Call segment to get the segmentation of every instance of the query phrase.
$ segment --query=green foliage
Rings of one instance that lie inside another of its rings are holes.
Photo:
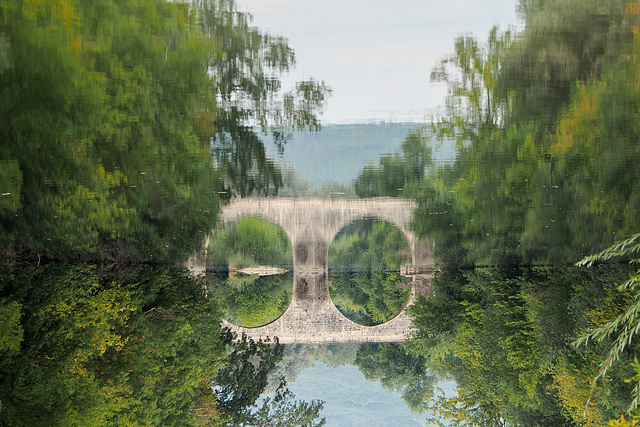
[[[12,356],[16,354],[20,351],[20,342],[22,341],[24,332],[22,326],[20,325],[21,309],[22,308],[21,304],[15,301],[8,301],[5,299],[0,299],[0,317],[3,319],[3,323],[0,327],[0,356],[3,358]]]
[[[320,126],[317,114],[323,107],[331,91],[324,83],[312,79],[296,83],[295,88],[283,93],[279,76],[293,68],[295,61],[294,51],[288,46],[286,39],[269,35],[250,25],[251,15],[238,11],[234,0],[201,0],[194,3],[202,32],[212,40],[218,48],[206,61],[215,76],[213,88],[222,103],[216,122],[217,127],[213,146],[216,162],[226,170],[227,190],[242,196],[265,190],[278,190],[282,185],[282,176],[274,162],[266,158],[264,147],[254,128],[258,125],[264,133],[269,129],[277,145],[281,150],[293,131],[304,129],[319,130]]]
[[[54,426],[115,425],[145,426],[156,425],[196,425],[195,404],[213,400],[210,382],[214,360],[223,356],[223,339],[218,324],[219,315],[214,305],[202,295],[202,287],[181,268],[154,269],[143,267],[115,268],[71,264],[34,267],[14,271],[0,283],[2,310],[9,322],[3,325],[0,370],[0,417],[7,425],[28,426],[41,424]]]
[[[410,262],[410,248],[405,236],[395,225],[375,219],[355,221],[341,230],[332,242],[329,248],[329,263],[332,271],[357,272],[398,272],[403,263]]]
[[[276,100],[281,84],[276,76],[294,66],[293,52],[282,38],[267,36],[249,25],[249,15],[237,11],[233,0],[195,2],[191,4],[154,0],[148,2],[104,0],[10,0],[0,5],[0,162],[3,172],[0,182],[0,242],[17,250],[33,250],[51,257],[93,256],[98,258],[121,257],[162,261],[186,258],[200,246],[205,233],[213,227],[219,210],[219,194],[245,194],[282,185],[282,177],[274,164],[266,159],[263,145],[252,126],[274,124],[281,136],[288,130],[319,126],[316,114],[329,92],[322,82],[299,82],[295,89]],[[249,100],[249,105],[239,106],[239,99]]]
[[[71,256],[88,252],[96,256],[129,254],[148,259],[181,258],[194,251],[201,241],[204,231],[213,225],[218,211],[217,191],[220,187],[219,175],[212,166],[208,147],[215,113],[215,97],[210,91],[212,82],[202,62],[211,52],[186,5],[163,2],[52,0],[40,2],[14,0],[2,4],[0,32],[8,37],[12,55],[11,65],[3,71],[0,86],[2,130],[0,134],[0,157],[8,172],[3,178],[5,186],[1,216],[3,242],[12,241],[17,249],[26,248],[47,254]]]
[[[432,79],[447,82],[449,92],[445,112],[433,125],[434,132],[441,137],[457,137],[458,153],[454,164],[431,169],[424,179],[405,186],[402,192],[418,202],[413,226],[419,235],[436,241],[435,255],[444,265],[512,265],[520,263],[570,262],[613,242],[616,236],[630,234],[639,227],[636,211],[640,207],[638,165],[640,154],[636,143],[638,127],[638,98],[637,78],[639,47],[633,28],[637,28],[637,9],[620,0],[605,2],[598,0],[556,0],[526,2],[526,27],[517,36],[492,30],[486,43],[482,44],[468,36],[457,39],[455,52],[434,69]]]
[[[3,217],[7,217],[12,214],[14,215],[20,209],[20,197],[22,182],[22,178],[18,162],[14,160],[3,160],[0,164],[3,173],[0,177],[0,191],[2,192],[2,196],[0,199],[0,213]]]
[[[462,296],[462,288],[467,281],[464,275],[460,270],[441,275],[437,275],[431,281],[431,288],[429,293],[419,296],[412,306],[408,307],[408,311],[412,319],[412,323],[415,328],[412,338],[405,345],[413,353],[436,359],[443,359],[451,350],[451,346],[455,338],[455,333],[462,318],[463,313]]]
[[[473,140],[477,134],[491,128],[498,123],[503,105],[497,98],[495,91],[495,87],[503,56],[510,46],[512,39],[511,31],[500,33],[496,26],[490,31],[487,43],[483,45],[479,45],[476,39],[467,35],[458,37],[455,42],[455,53],[444,59],[435,67],[431,74],[431,81],[446,82],[448,91],[446,102],[446,116],[433,124],[439,137],[455,137],[460,147],[469,140]]]
[[[292,423],[302,420],[313,423],[323,404],[317,401],[309,403],[296,401],[288,390],[281,388],[276,397],[263,404],[256,414],[256,401],[266,386],[268,376],[282,356],[283,346],[243,339],[236,343],[232,334],[219,328],[220,315],[212,299],[204,297],[201,284],[182,268],[155,268],[140,266],[51,265],[30,267],[4,275],[0,284],[0,310],[5,320],[0,331],[0,419],[8,425],[96,426],[228,425],[271,417]]]
[[[332,301],[345,316],[357,323],[369,326],[383,323],[391,319],[400,313],[409,300],[410,294],[410,278],[402,276],[397,273],[373,272],[365,273],[331,273],[329,277],[329,290]]]
[[[293,263],[293,256],[290,242],[285,232],[278,226],[261,218],[253,217],[244,217],[228,225],[217,229],[211,239],[208,250],[208,264],[216,271],[234,271],[249,267],[255,267],[262,265],[281,267],[291,267]]]
[[[329,264],[331,268],[329,288],[330,295],[334,303],[343,314],[355,322],[366,325],[380,324],[394,317],[402,310],[410,295],[409,285],[410,279],[399,274],[401,266],[410,262],[410,248],[402,232],[395,226],[387,222],[375,220],[356,221],[340,231],[329,247]]]
[[[581,266],[591,266],[597,262],[609,261],[612,258],[624,258],[633,256],[640,251],[640,234],[636,234],[611,246],[608,248],[596,254],[588,256],[579,261],[576,265]],[[630,283],[623,285],[623,289],[632,289],[636,282],[634,281]],[[640,258],[632,258],[629,262],[633,264],[640,262]]]
[[[621,414],[619,418],[618,419],[610,420],[608,424],[611,427],[633,427],[637,425],[636,420],[634,419],[627,420],[624,414]]]
[[[268,397],[263,401],[261,406],[255,413],[251,415],[249,420],[239,425],[246,426],[256,426],[275,425],[285,427],[295,427],[299,426],[312,427],[319,427],[325,425],[325,419],[316,420],[320,411],[321,411],[325,402],[314,400],[311,403],[294,401],[295,395],[286,388],[286,383],[282,382],[278,388],[274,397]]]
[[[360,172],[354,184],[356,193],[360,197],[377,197],[386,196],[395,197],[401,195],[401,190],[408,184],[421,181],[425,176],[427,168],[431,163],[432,154],[426,143],[426,137],[421,130],[410,131],[401,144],[401,151],[391,154],[383,155],[377,165],[368,165]]]
[[[215,91],[222,100],[223,114],[239,125],[257,125],[265,129],[268,125],[273,131],[276,142],[283,143],[288,129],[319,129],[319,122],[314,111],[322,107],[331,90],[322,83],[313,79],[296,83],[295,89],[281,94],[281,82],[279,76],[293,68],[295,64],[294,50],[289,47],[285,38],[263,33],[251,24],[252,15],[237,10],[236,3],[232,0],[200,0],[194,3],[203,33],[210,37],[222,48],[208,59],[208,64],[215,73]]]
[[[520,2],[526,26],[518,33],[492,31],[484,44],[467,35],[457,39],[454,53],[435,67],[431,79],[448,83],[448,94],[443,116],[433,120],[433,130],[438,137],[456,137],[459,146],[455,163],[430,169],[425,178],[404,184],[401,191],[418,203],[412,226],[417,235],[433,241],[439,264],[451,270],[434,279],[428,298],[422,296],[410,310],[417,330],[407,349],[430,359],[430,365],[448,373],[457,381],[458,396],[438,396],[432,403],[435,421],[448,418],[454,425],[601,425],[627,408],[632,385],[623,381],[632,376],[630,358],[638,347],[632,339],[637,331],[636,273],[627,266],[599,266],[595,270],[531,268],[464,270],[459,267],[483,265],[511,266],[571,263],[638,230],[640,153],[638,149],[638,73],[640,69],[639,8],[637,2],[589,0],[529,0]],[[637,258],[637,235],[627,241],[582,261],[583,265],[616,257]],[[569,345],[578,335],[585,345],[577,349]],[[590,385],[592,377],[604,378],[606,382]],[[389,156],[379,162],[391,165]],[[397,185],[392,176],[386,182]],[[618,290],[612,283],[624,283]]]
[[[390,343],[369,344],[365,343],[360,346],[354,363],[369,382],[379,380],[384,388],[401,393],[404,401],[413,412],[421,412],[425,398],[432,396],[436,377],[428,371],[426,358],[412,355],[403,348],[402,344]]]
[[[622,354],[631,344],[640,327],[640,293],[637,288],[640,281],[640,271],[636,271],[628,280],[618,287],[619,292],[632,294],[632,299],[629,305],[619,316],[603,325],[582,335],[573,344],[577,346],[586,346],[592,340],[600,343],[613,335],[617,334],[606,357],[593,381],[594,385],[599,378],[605,379],[608,370],[620,359]],[[636,255],[640,250],[639,233],[612,246],[597,254],[586,257],[576,264],[582,266],[586,265],[590,266],[595,262],[609,260],[613,257],[624,257]],[[637,375],[633,380],[634,384],[633,397],[629,407],[630,411],[640,406],[640,379]],[[631,263],[636,264],[640,262],[640,258],[632,258]]]
[[[468,398],[446,396],[442,389],[437,389],[440,393],[429,402],[425,408],[428,414],[427,421],[440,427],[451,426],[461,427],[474,426],[505,427],[508,425],[506,421],[502,419],[495,405],[489,404],[479,404]]]
[[[248,275],[237,273],[232,277],[222,274],[208,274],[206,281],[209,294],[218,300],[223,308],[223,315],[225,319],[234,324],[246,327],[256,327],[270,323],[282,315],[290,303],[293,289],[293,279],[292,274],[281,274],[268,276]]]
[[[501,97],[510,101],[505,121],[510,123],[534,120],[541,124],[541,131],[547,125],[553,125],[557,115],[569,101],[571,92],[576,81],[585,80],[591,77],[599,78],[607,64],[617,60],[621,50],[627,47],[630,35],[628,25],[624,22],[625,6],[626,2],[622,0],[562,0],[544,1],[535,0],[521,2],[526,4],[524,16],[525,30],[516,39],[502,61],[496,88]]]
[[[629,272],[628,266],[613,265],[597,267],[592,271],[575,267],[557,268],[539,267],[510,269],[502,268],[443,271],[431,281],[431,293],[420,297],[410,311],[416,332],[406,346],[411,353],[427,357],[429,369],[442,376],[449,375],[457,384],[456,396],[441,393],[428,402],[432,418],[457,422],[461,425],[499,425],[501,421],[513,425],[574,425],[597,426],[627,407],[630,388],[623,380],[631,375],[623,366],[610,371],[606,391],[599,387],[593,392],[591,405],[587,406],[591,390],[590,380],[596,373],[599,360],[607,350],[606,345],[597,346],[578,352],[570,345],[574,337],[594,324],[596,320],[620,309],[625,297],[608,283],[624,278]]]
[[[251,419],[252,409],[268,382],[268,375],[282,358],[284,346],[279,344],[276,337],[275,343],[260,341],[256,342],[243,335],[240,340],[234,343],[229,354],[226,358],[224,364],[218,368],[213,379],[215,396],[218,402],[218,408],[223,418],[230,425],[241,425]]]

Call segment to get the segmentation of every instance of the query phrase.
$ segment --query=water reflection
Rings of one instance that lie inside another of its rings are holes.
[[[332,425],[362,425],[366,419],[370,422],[393,425],[396,420],[402,420],[403,425],[425,425],[421,407],[427,398],[431,395],[437,383],[444,386],[436,376],[428,371],[428,364],[426,358],[411,355],[401,343],[391,344],[312,344],[287,345],[283,360],[270,377],[270,384],[276,384],[281,376],[300,397],[318,396],[327,401],[322,413]],[[267,392],[273,392],[274,385],[267,388]]]
[[[281,227],[266,220],[256,217],[243,217],[229,224],[223,224],[216,229],[210,239],[207,252],[207,269],[211,271],[228,272],[231,278],[253,275],[263,276],[284,273],[286,269],[291,269],[293,265],[293,258],[291,246],[289,239]]]
[[[342,229],[336,236],[329,247],[329,290],[332,301],[345,316],[357,323],[370,326],[386,322],[398,314],[409,300],[412,278],[400,274],[401,269],[407,270],[412,261],[409,243],[398,227],[390,223],[376,219],[356,220]]]
[[[411,288],[412,278],[403,276],[398,273],[380,272],[371,272],[367,273],[332,273],[329,277],[329,290],[331,299],[341,313],[354,322],[369,326],[383,323],[391,319],[401,312],[407,303],[411,294]]]
[[[209,294],[217,299],[222,305],[224,318],[235,325],[246,327],[255,327],[268,324],[282,315],[290,304],[293,285],[293,274],[291,273],[263,276],[256,274],[234,273],[228,273],[208,274],[206,281]]]
[[[291,245],[285,232],[277,225],[263,219],[249,216],[241,218],[229,224],[222,224],[212,233],[207,250],[207,269],[210,273],[206,276],[206,284],[209,294],[221,302],[225,319],[235,325],[246,327],[255,327],[267,324],[281,316],[289,305],[293,291],[293,275],[289,270],[293,263]]]
[[[401,267],[411,263],[412,259],[411,249],[406,237],[396,225],[376,218],[357,219],[341,229],[329,246],[329,267],[331,272],[399,272]]]

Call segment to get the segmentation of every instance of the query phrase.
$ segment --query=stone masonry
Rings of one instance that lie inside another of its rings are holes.
[[[399,227],[407,238],[411,247],[412,265],[403,268],[408,271],[432,270],[433,265],[427,245],[417,245],[415,235],[407,228],[415,205],[405,200],[392,198],[350,199],[245,198],[238,200],[223,208],[220,219],[226,223],[247,216],[261,217],[281,226],[289,238],[293,249],[294,286],[292,299],[285,313],[270,324],[255,328],[244,328],[223,321],[224,326],[255,339],[277,336],[282,343],[370,342],[390,342],[403,341],[410,332],[410,320],[404,311],[386,323],[375,326],[364,326],[354,323],[339,312],[329,297],[328,284],[328,249],[331,242],[342,228],[358,219],[376,218],[390,222]],[[407,306],[413,303],[416,293],[412,294]]]

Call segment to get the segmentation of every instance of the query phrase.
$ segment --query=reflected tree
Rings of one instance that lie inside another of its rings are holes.
[[[387,222],[375,220],[361,220],[353,223],[341,230],[329,247],[329,265],[331,269],[329,277],[329,287],[330,295],[334,303],[343,314],[355,322],[366,325],[378,324],[389,320],[400,312],[408,300],[411,279],[400,275],[399,271],[402,265],[411,261],[410,248],[402,232],[395,226]]]
[[[255,327],[264,325],[273,321],[285,312],[291,300],[293,285],[293,279],[292,274],[281,274],[270,276],[246,275],[242,273],[237,273],[232,276],[221,274],[208,274],[206,280],[208,290],[222,305],[224,318],[235,325],[247,327]]]
[[[329,277],[329,291],[332,300],[340,312],[353,321],[363,325],[370,326],[383,323],[391,319],[401,312],[409,299],[410,295],[411,278],[402,276],[397,273],[371,272],[373,273],[331,273]]]
[[[632,28],[637,25],[637,8],[622,1],[604,2],[597,0],[524,1],[526,28],[516,37],[493,29],[484,45],[466,36],[457,40],[455,53],[435,68],[431,78],[448,83],[449,93],[445,115],[433,123],[438,136],[456,136],[460,150],[454,164],[432,169],[424,180],[404,186],[402,192],[418,202],[413,225],[419,235],[436,239],[435,255],[446,265],[514,265],[521,263],[571,262],[612,242],[616,235],[629,235],[638,229],[637,216],[632,214],[638,205],[637,177],[639,155],[634,139],[637,119],[628,112],[636,110],[637,90],[633,84],[638,67],[638,54]]]
[[[283,346],[276,343],[254,342],[245,337],[236,342],[234,334],[219,327],[220,315],[214,299],[205,297],[201,283],[180,267],[156,268],[140,265],[124,267],[76,264],[13,268],[4,264],[0,270],[0,312],[3,316],[0,340],[0,422],[13,426],[123,425],[168,426],[221,425],[251,425],[248,420],[260,420],[267,416],[285,420],[315,420],[322,405],[319,401],[307,403],[296,400],[283,384],[275,398],[258,406],[258,398],[263,393],[269,375],[282,356]]]
[[[249,267],[255,267],[259,265],[264,265],[280,267],[287,267],[292,266],[293,258],[291,246],[287,235],[279,226],[257,217],[245,217],[220,229],[216,230],[210,241],[208,252],[208,265],[217,271],[237,271]]]
[[[360,197],[396,197],[402,194],[402,189],[409,184],[421,181],[425,177],[428,167],[431,163],[432,153],[426,142],[427,138],[422,130],[414,130],[407,135],[401,144],[400,152],[383,155],[379,160],[377,165],[367,165],[359,174],[354,184],[356,193]]]
[[[203,33],[213,39],[217,48],[214,54],[210,56],[207,64],[215,82],[213,90],[217,95],[221,108],[216,121],[217,131],[212,145],[218,164],[226,169],[229,190],[244,196],[256,191],[277,190],[282,184],[282,176],[272,161],[266,159],[264,147],[254,127],[271,132],[275,142],[281,150],[294,129],[320,130],[318,115],[331,91],[323,82],[312,80],[298,82],[294,89],[283,93],[280,76],[295,66],[295,54],[284,38],[269,35],[250,25],[251,14],[239,11],[234,0],[200,0],[194,3]]]
[[[254,126],[273,129],[281,146],[290,130],[319,127],[317,116],[330,90],[321,82],[307,81],[279,97],[280,83],[276,76],[294,66],[294,55],[284,39],[266,35],[249,25],[249,14],[238,12],[233,1],[219,0],[185,3],[154,1],[146,2],[103,0],[48,0],[37,2],[10,0],[0,5],[0,163],[3,167],[0,242],[51,256],[125,257],[164,260],[186,257],[195,251],[219,214],[219,194],[245,194],[282,185],[281,174],[267,158]]]
[[[412,355],[404,349],[402,344],[390,343],[381,343],[377,344],[365,343],[359,349],[354,363],[368,381],[380,380],[384,388],[401,393],[404,401],[413,412],[421,412],[427,398],[432,395],[437,378],[429,372],[426,359],[421,356]]]
[[[575,82],[593,78],[600,79],[607,64],[617,61],[620,50],[626,48],[631,39],[630,27],[625,22],[625,11],[627,2],[618,0],[609,1],[595,0],[521,0],[521,9],[526,29],[509,50],[501,62],[501,71],[496,83],[496,88],[502,98],[509,97],[511,111],[506,115],[508,124],[531,120],[540,122],[542,132],[545,126],[550,125],[569,100]]]
[[[360,272],[397,272],[403,264],[411,260],[410,248],[405,236],[399,228],[390,223],[374,219],[356,221],[341,230],[332,242],[329,248],[329,264],[331,271]]]
[[[446,83],[448,90],[445,107],[445,115],[433,123],[433,128],[439,138],[446,137],[455,138],[460,147],[474,140],[480,134],[491,131],[501,122],[504,102],[496,96],[496,82],[501,66],[501,61],[512,42],[511,31],[501,32],[495,26],[490,32],[486,43],[481,44],[473,37],[466,35],[458,37],[455,42],[454,53],[440,61],[431,74],[431,81]]]
[[[209,143],[215,117],[215,96],[211,90],[212,81],[202,63],[212,52],[194,22],[187,5],[153,0],[143,4],[133,1],[115,2],[111,0],[89,1],[76,0],[29,2],[11,0],[0,5],[0,35],[9,43],[11,60],[0,77],[0,160],[3,166],[3,193],[10,193],[1,207],[2,242],[11,242],[17,250],[27,249],[51,256],[93,255],[162,259],[187,257],[200,244],[204,231],[212,226],[218,212],[218,192],[221,188],[221,176],[212,165]]]

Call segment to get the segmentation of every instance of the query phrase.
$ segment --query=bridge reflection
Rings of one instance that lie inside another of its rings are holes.
[[[406,307],[412,304],[415,298],[416,280],[423,282],[432,276],[417,273],[434,270],[429,245],[418,243],[413,232],[408,227],[415,206],[409,201],[393,198],[349,199],[246,198],[237,200],[222,209],[221,220],[226,223],[248,216],[262,217],[280,226],[290,239],[293,250],[294,287],[292,300],[284,314],[270,324],[255,328],[240,327],[224,321],[224,325],[240,334],[245,333],[253,339],[277,336],[284,343],[369,342],[394,342],[404,340],[410,333],[411,322],[405,311]],[[403,274],[413,274],[412,295],[404,309],[394,318],[382,324],[374,326],[365,326],[354,323],[339,312],[331,300],[328,287],[328,249],[331,242],[342,228],[357,219],[376,218],[387,221],[397,226],[406,237],[411,248],[411,265],[402,266]]]

